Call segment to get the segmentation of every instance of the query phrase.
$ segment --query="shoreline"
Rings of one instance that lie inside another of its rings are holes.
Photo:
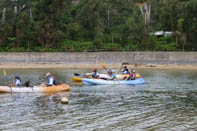
[[[155,69],[197,69],[197,52],[52,52],[39,53],[37,52],[14,52],[12,53],[0,53],[0,68],[56,68],[79,69],[85,69],[98,68],[102,68],[100,62],[103,61],[107,68],[111,67],[119,70],[123,62],[128,68],[132,68]]]
[[[45,69],[49,68],[66,69],[89,69],[96,68],[100,69],[103,67],[99,64],[59,64],[55,63],[53,64],[49,63],[29,64],[21,64],[14,63],[10,64],[0,64],[0,69],[35,69]],[[193,69],[197,69],[197,65],[168,65],[150,64],[141,64],[137,65],[129,64],[125,64],[128,68],[141,69],[187,69],[189,70]],[[121,68],[121,64],[105,64],[106,67],[108,68],[112,67],[111,68],[119,69]],[[123,64],[122,67],[124,66]]]

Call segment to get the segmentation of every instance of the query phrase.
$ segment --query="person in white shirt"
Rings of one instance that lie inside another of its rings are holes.
[[[97,72],[97,68],[95,68],[91,74],[92,78],[99,78],[99,73]]]
[[[21,80],[19,76],[17,75],[16,74],[15,79],[13,82],[16,86],[17,87],[19,87],[20,89],[21,85]]]
[[[54,76],[49,73],[51,72],[49,72],[45,75],[48,79],[48,83],[46,83],[46,86],[54,86],[55,84],[55,77]]]

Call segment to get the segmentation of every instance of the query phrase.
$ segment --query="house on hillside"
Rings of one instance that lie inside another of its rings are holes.
[[[149,34],[151,35],[154,35],[158,37],[167,36],[171,36],[175,34],[174,32],[170,31],[159,31],[155,32]]]

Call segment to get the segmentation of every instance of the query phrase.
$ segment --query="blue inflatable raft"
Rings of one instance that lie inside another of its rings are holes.
[[[82,78],[82,82],[87,85],[118,85],[116,84],[121,85],[135,85],[144,84],[145,82],[146,81],[142,78],[138,78],[134,80],[110,80],[96,79],[86,78]]]

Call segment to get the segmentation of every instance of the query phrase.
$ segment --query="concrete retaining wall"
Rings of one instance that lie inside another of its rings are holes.
[[[47,63],[68,64],[99,64],[100,60],[101,60],[106,64],[119,64],[125,62],[125,63],[136,64],[160,64],[165,65],[165,64],[186,65],[197,65],[197,52],[77,52],[71,53],[73,52],[53,53],[45,53],[26,52],[22,53],[0,53],[0,64],[12,64],[10,63],[17,64],[17,63],[24,64],[40,64]]]

